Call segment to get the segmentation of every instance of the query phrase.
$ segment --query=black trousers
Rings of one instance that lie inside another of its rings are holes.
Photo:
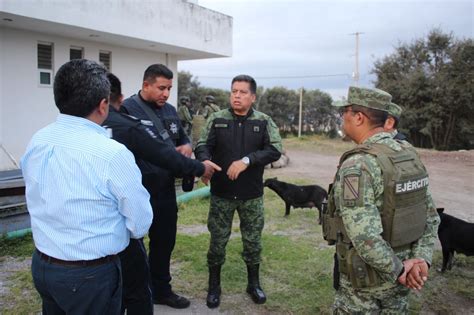
[[[149,231],[149,236],[150,240],[149,247],[149,262],[151,274],[152,292],[154,297],[166,297],[172,294],[171,283],[170,265],[171,255],[175,245],[177,228],[177,209],[176,196],[173,185],[173,191],[169,191],[165,196],[162,191],[159,196],[151,195],[151,203],[154,215],[152,224]]]
[[[126,309],[128,315],[142,315],[153,314],[153,305],[150,284],[150,273],[146,251],[143,243],[143,239],[130,239],[130,242],[127,248],[119,254],[122,267],[122,277],[123,281],[122,298],[122,314],[124,314]]]

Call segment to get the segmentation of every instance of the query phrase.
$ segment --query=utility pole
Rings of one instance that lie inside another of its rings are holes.
[[[360,32],[356,32],[349,35],[355,35],[356,39],[355,58],[355,70],[353,74],[354,85],[357,86],[358,86],[359,80],[359,35],[363,34],[365,33]]]
[[[298,138],[302,137],[301,136],[302,122],[302,112],[303,94],[303,87],[301,87],[300,92],[299,112],[299,123],[298,134]]]

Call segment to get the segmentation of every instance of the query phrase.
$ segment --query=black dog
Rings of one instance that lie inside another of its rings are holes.
[[[443,256],[443,263],[441,271],[442,273],[446,270],[451,270],[454,256],[454,252],[465,254],[466,256],[470,256],[474,255],[474,223],[469,223],[452,216],[444,213],[444,208],[438,208],[437,210],[441,220],[438,231],[438,236],[441,243]]]
[[[269,188],[276,192],[283,200],[286,206],[285,216],[289,216],[291,205],[295,208],[308,208],[317,207],[319,211],[319,223],[321,219],[322,202],[327,198],[327,193],[324,189],[317,185],[298,186],[296,185],[279,181],[275,178],[265,179],[264,186]]]

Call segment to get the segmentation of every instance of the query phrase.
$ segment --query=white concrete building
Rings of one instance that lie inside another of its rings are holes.
[[[12,158],[18,162],[31,136],[39,129],[56,119],[58,111],[55,105],[52,86],[55,73],[62,64],[74,58],[85,58],[103,62],[115,74],[121,79],[123,92],[126,97],[135,93],[140,89],[143,73],[147,66],[154,63],[165,63],[175,74],[173,84],[177,87],[177,61],[182,60],[230,56],[232,52],[232,17],[199,6],[196,1],[168,0],[0,0],[0,169],[16,168],[11,158],[4,151],[8,151]],[[170,100],[171,104],[176,104],[177,88],[173,88]]]

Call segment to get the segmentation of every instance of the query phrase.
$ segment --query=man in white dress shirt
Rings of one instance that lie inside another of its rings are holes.
[[[133,156],[123,145],[109,138],[105,129],[100,126],[108,115],[110,87],[106,68],[93,61],[81,59],[68,62],[59,69],[55,77],[54,88],[55,103],[60,112],[56,121],[37,132],[31,140],[21,161],[21,166],[26,186],[26,196],[35,246],[32,262],[32,271],[34,283],[42,299],[44,314],[119,314],[121,307],[121,267],[117,254],[126,248],[130,238],[141,238],[146,234],[152,221],[152,211],[149,202],[149,195],[141,183],[141,175]]]

